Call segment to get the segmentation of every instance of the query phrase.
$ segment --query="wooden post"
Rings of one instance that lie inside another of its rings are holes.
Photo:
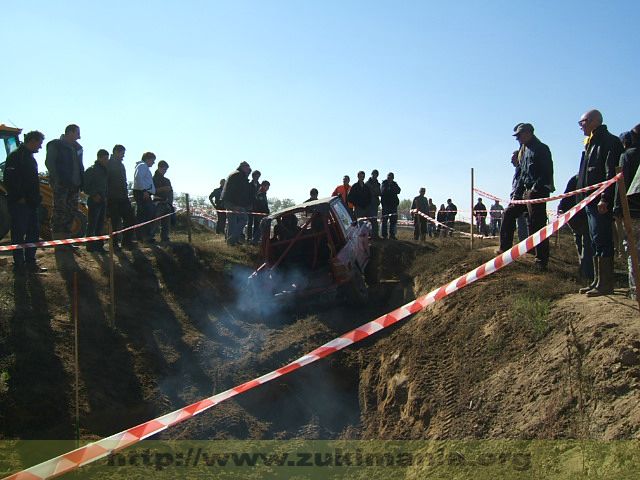
[[[473,204],[474,194],[474,170],[475,169],[471,168],[471,203],[470,230],[470,247],[472,251],[474,247],[473,221],[473,210],[474,202]]]
[[[559,245],[559,240],[560,232],[561,228],[558,228],[557,232],[556,230],[555,241],[555,246],[558,247]],[[561,215],[562,212],[558,211],[558,215]]]
[[[631,256],[636,292],[636,299],[640,309],[640,285],[638,281],[639,267],[638,254],[636,248],[636,243],[634,235],[627,197],[627,194],[624,176],[621,176],[617,183],[618,183],[619,194],[623,210],[623,221],[625,229],[630,258]],[[620,173],[622,167],[616,167],[616,173]]]
[[[74,332],[74,357],[75,379],[75,417],[76,445],[79,446],[80,433],[79,416],[79,362],[78,319],[78,291],[77,272],[73,272],[73,310]]]
[[[114,249],[114,237],[112,227],[111,219],[107,220],[107,225],[109,237],[109,253],[110,261],[109,275],[110,297],[109,325],[112,329],[115,325],[115,307],[116,303],[115,292],[115,272]]]
[[[186,204],[187,228],[188,240],[189,243],[193,242],[192,241],[191,224],[190,205],[190,201],[189,194],[187,193],[185,194]]]

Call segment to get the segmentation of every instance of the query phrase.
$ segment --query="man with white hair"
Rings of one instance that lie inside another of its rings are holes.
[[[596,184],[615,177],[615,169],[623,152],[623,148],[619,138],[608,131],[607,126],[603,124],[603,116],[599,111],[594,109],[583,114],[578,123],[585,136],[585,148],[582,154],[577,185],[578,189]],[[605,295],[613,293],[613,255],[614,251],[612,225],[613,220],[612,215],[615,185],[611,185],[602,194],[585,207],[586,211],[590,237],[593,248],[594,278],[593,282],[587,287],[580,289],[580,293],[585,293],[589,297]]]

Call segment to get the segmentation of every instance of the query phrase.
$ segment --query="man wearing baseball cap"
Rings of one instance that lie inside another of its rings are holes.
[[[513,128],[515,132],[513,135],[520,144],[519,156],[521,169],[519,187],[522,192],[522,198],[526,200],[541,198],[547,198],[555,189],[553,179],[553,166],[552,157],[549,147],[540,141],[534,134],[534,127],[529,123],[520,123]],[[500,251],[504,252],[512,247],[517,218],[526,211],[529,215],[529,232],[534,233],[547,225],[546,203],[536,203],[534,204],[509,204],[504,213],[504,217],[500,232]],[[535,248],[536,266],[543,271],[547,269],[549,254],[549,243],[546,239]]]

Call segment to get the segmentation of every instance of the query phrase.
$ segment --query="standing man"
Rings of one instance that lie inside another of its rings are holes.
[[[247,221],[247,210],[252,206],[248,177],[251,172],[251,166],[244,160],[228,177],[223,190],[222,197],[225,207],[229,211],[227,215],[228,230],[227,233],[227,243],[230,245],[237,245],[241,240],[241,236]]]
[[[222,192],[226,183],[226,179],[221,179],[218,188],[214,189],[209,196],[209,200],[216,210],[217,216],[216,228],[215,233],[218,234],[224,234],[225,232],[226,220],[227,216],[225,211],[224,213],[224,205],[222,201]]]
[[[138,224],[146,222],[155,218],[155,211],[153,201],[151,197],[156,192],[150,168],[155,163],[156,157],[154,153],[150,152],[145,152],[142,156],[141,160],[136,164],[134,174],[133,193],[136,204],[136,221]],[[138,239],[149,244],[154,244],[153,232],[151,223],[138,228]]]
[[[368,216],[369,212],[369,207],[371,200],[371,193],[364,181],[365,177],[365,171],[359,171],[357,175],[358,181],[350,188],[347,198],[349,203],[354,206],[354,213],[356,220]],[[364,222],[366,220],[363,220],[358,223]]]
[[[453,236],[455,218],[457,214],[457,206],[453,203],[451,199],[447,199],[447,204],[445,209],[447,213],[446,217],[445,226],[449,227],[448,231],[444,230],[444,236]]]
[[[517,150],[512,153],[511,162],[515,169],[512,181],[512,188],[510,196],[510,200],[521,200],[523,192],[521,181],[520,154],[520,150]],[[523,213],[516,219],[518,236],[519,241],[525,240],[528,236],[527,213]],[[515,132],[520,124],[513,128]]]
[[[33,155],[41,149],[45,136],[39,131],[32,131],[24,135],[24,142],[7,157],[4,174],[4,181],[7,192],[7,198],[11,224],[11,244],[32,243],[37,242],[39,238],[38,208],[41,203],[40,189],[37,163]],[[33,273],[44,273],[47,269],[38,265],[35,258],[36,248],[28,248],[13,250],[14,273],[21,274],[27,271]]]
[[[499,234],[501,227],[504,208],[496,198],[494,205],[493,203],[490,208],[491,228],[491,233],[493,237]]]
[[[348,194],[350,190],[350,178],[347,174],[343,177],[343,181],[342,185],[337,186],[332,193],[332,196],[340,196],[343,202],[347,207],[352,214],[353,212],[353,207],[347,200]]]
[[[132,205],[129,199],[127,177],[125,168],[123,162],[126,150],[123,145],[117,144],[113,147],[111,157],[107,165],[107,216],[111,219],[113,231],[117,231],[123,227],[129,227],[133,225],[135,221],[135,217]],[[134,246],[132,229],[122,233],[122,247],[130,250]],[[113,246],[116,251],[121,248],[117,238],[114,238]]]
[[[486,207],[482,201],[482,198],[478,198],[477,202],[473,209],[474,214],[476,221],[476,229],[479,234],[483,236],[487,236],[487,227],[486,223],[487,211]]]
[[[251,199],[251,204],[249,208],[254,212],[256,207],[255,202],[256,196],[259,190],[260,190],[261,184],[259,180],[261,176],[261,172],[258,170],[254,170],[251,174],[252,179],[250,182],[251,189],[250,193]],[[247,240],[250,241],[253,239],[254,228],[259,228],[259,226],[262,216],[249,213],[248,217],[247,234]]]
[[[378,211],[380,203],[381,188],[378,179],[379,173],[377,169],[372,170],[370,178],[367,180],[366,184],[371,194],[371,200],[369,208],[368,216],[370,219],[372,229],[371,236],[372,239],[379,239]]]
[[[555,189],[553,179],[553,165],[551,153],[547,145],[543,144],[534,134],[534,127],[528,123],[522,123],[517,126],[514,136],[522,147],[520,159],[521,174],[520,179],[524,199],[547,198]],[[504,213],[504,217],[500,235],[500,253],[512,247],[514,233],[516,226],[516,218],[527,210],[529,214],[529,231],[533,233],[544,227],[547,220],[546,203],[536,203],[534,204],[509,204]],[[535,263],[537,268],[543,271],[547,270],[549,255],[549,243],[548,239],[539,244],[535,250]]]
[[[426,241],[427,227],[428,222],[426,218],[416,212],[414,215],[414,240],[419,241],[417,240]],[[426,189],[423,187],[419,189],[419,195],[414,198],[412,203],[411,210],[416,210],[428,216],[429,212],[429,203],[425,196]]]
[[[161,160],[158,165],[153,177],[153,181],[155,188],[154,205],[155,216],[160,217],[173,212],[173,206],[174,194],[170,180],[166,177],[166,173],[169,167],[167,161]],[[170,242],[169,236],[171,220],[171,216],[167,216],[159,220],[161,230],[160,237],[161,243],[169,246]],[[152,225],[152,236],[155,236],[158,226],[157,222]]]
[[[631,228],[635,239],[636,249],[640,250],[640,192],[638,188],[639,181],[635,181],[640,164],[640,135],[635,133],[634,129],[627,135],[621,135],[622,142],[625,150],[620,159],[619,163],[622,168],[625,184],[627,188],[627,196],[631,219]],[[631,299],[636,300],[636,286],[635,277],[638,272],[634,272],[630,249],[631,247],[629,239],[626,237],[623,243],[627,255],[629,286],[630,288],[629,295]],[[622,217],[622,210],[619,191],[616,184],[616,195],[613,213],[618,217]],[[640,134],[640,126],[636,126]]]
[[[94,164],[85,171],[83,191],[87,194],[88,219],[87,236],[95,236],[102,235],[107,205],[107,199],[108,177],[107,167],[109,160],[109,154],[107,150],[101,149],[97,153],[97,158]],[[93,242],[88,242],[86,247],[88,252],[106,253],[103,246],[104,240],[98,240]]]
[[[79,195],[83,182],[84,167],[83,162],[83,151],[81,145],[77,142],[80,138],[80,128],[74,124],[65,127],[65,133],[57,140],[53,140],[47,144],[47,151],[45,164],[49,172],[51,186],[53,190],[54,202],[52,221],[53,239],[59,239],[70,238],[74,215],[77,210]]]
[[[310,197],[302,203],[306,203],[311,202],[317,200],[318,200],[319,191],[315,188],[312,188],[310,191]]]
[[[257,215],[260,219],[260,223],[263,218],[270,213],[268,204],[267,193],[271,183],[265,180],[261,182],[261,183],[257,193],[256,194],[254,202],[254,212],[261,213],[264,215]],[[260,243],[262,234],[259,223],[258,225],[254,226],[253,232],[253,236],[251,240],[252,244],[257,245]]]
[[[433,203],[432,198],[428,198],[428,216],[433,219],[436,219],[436,214],[437,208],[435,204]],[[433,237],[436,232],[436,224],[429,221],[427,225],[427,232],[429,237]]]
[[[397,214],[399,202],[399,195],[401,190],[397,183],[394,180],[394,174],[389,172],[386,180],[383,181],[381,185],[382,222],[382,238],[387,239],[387,225],[389,225],[388,233],[392,240],[396,240],[397,220]]]
[[[587,280],[588,285],[592,283],[594,278],[592,245],[590,238],[587,217],[585,209],[581,209],[567,222],[573,233],[580,266],[579,272],[581,277]],[[567,197],[561,199],[557,208],[558,214],[565,213],[577,204],[576,195]],[[578,179],[578,175],[573,175],[568,182],[564,193],[575,192]]]
[[[603,124],[603,115],[597,110],[590,110],[582,115],[578,123],[585,137],[585,147],[581,159],[577,185],[578,189],[608,180],[615,176],[615,169],[623,152],[623,147],[618,137],[608,132],[607,126]],[[593,249],[594,277],[593,283],[587,287],[580,289],[580,293],[586,293],[589,297],[605,295],[613,293],[613,249],[612,215],[615,185],[611,185],[601,195],[586,206],[589,233]]]

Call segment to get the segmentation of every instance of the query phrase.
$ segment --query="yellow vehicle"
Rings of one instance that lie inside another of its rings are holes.
[[[9,231],[10,227],[10,222],[6,195],[7,193],[3,183],[5,162],[8,155],[18,148],[20,144],[19,136],[22,130],[4,125],[0,123],[0,140],[2,144],[0,147],[0,240],[2,240]],[[40,222],[40,235],[43,240],[52,240],[51,217],[53,210],[53,192],[48,180],[48,176],[40,174],[40,193],[42,197],[42,201],[39,212]],[[85,200],[81,199],[74,215],[74,219],[71,232],[74,237],[84,236],[86,229],[88,213]]]

